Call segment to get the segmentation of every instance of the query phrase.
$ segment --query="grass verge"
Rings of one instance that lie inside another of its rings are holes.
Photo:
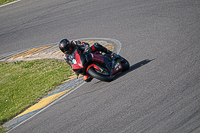
[[[69,65],[63,61],[53,60],[37,60],[33,61],[27,61],[23,62],[23,61],[11,63],[0,63],[0,108],[0,125],[11,119],[29,107],[34,104],[40,99],[46,95],[48,94],[48,92],[53,90],[63,81],[67,79],[73,72]]]
[[[12,2],[17,0],[0,0],[0,5],[6,4]]]

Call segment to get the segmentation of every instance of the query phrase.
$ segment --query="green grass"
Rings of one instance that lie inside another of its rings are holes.
[[[2,5],[10,2],[17,1],[15,0],[0,0],[0,5]]]
[[[9,130],[4,129],[6,128],[2,126],[0,126],[0,133],[5,133],[7,131]]]
[[[40,99],[46,95],[48,94],[48,92],[53,90],[63,81],[67,79],[73,72],[71,68],[67,63],[63,61],[53,60],[36,60],[34,61],[19,62],[9,63],[0,63],[0,119],[0,126],[4,123],[17,115],[35,103]]]

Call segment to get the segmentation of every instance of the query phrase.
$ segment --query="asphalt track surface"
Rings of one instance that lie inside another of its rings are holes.
[[[2,54],[26,48],[57,42],[61,39],[67,37],[70,39],[99,37],[100,38],[111,38],[119,40],[122,45],[120,53],[125,58],[130,61],[131,66],[129,71],[119,76],[113,81],[109,83],[103,82],[96,80],[85,84],[69,95],[65,97],[32,118],[10,131],[14,133],[25,133],[29,132],[34,133],[56,132],[61,133],[101,133],[105,132],[122,133],[190,133],[200,133],[200,36],[200,0],[106,0],[48,0],[22,0],[19,2],[0,8],[0,54]]]

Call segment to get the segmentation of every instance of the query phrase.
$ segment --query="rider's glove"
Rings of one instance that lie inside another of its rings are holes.
[[[110,55],[112,59],[117,55],[116,53],[112,52]]]
[[[82,45],[82,42],[78,40],[72,40],[71,43],[73,45]]]
[[[84,52],[85,54],[89,54],[92,50],[89,46],[88,48],[86,48]]]
[[[116,60],[114,59],[119,59],[120,57],[121,56],[115,53],[111,53],[111,59]]]

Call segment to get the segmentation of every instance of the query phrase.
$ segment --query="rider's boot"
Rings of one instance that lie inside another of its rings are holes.
[[[93,78],[87,74],[83,76],[83,80],[86,82],[91,82],[91,81]]]

